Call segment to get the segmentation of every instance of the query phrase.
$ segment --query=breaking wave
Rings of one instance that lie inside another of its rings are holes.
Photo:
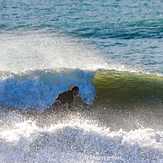
[[[118,163],[159,162],[163,162],[163,147],[162,109],[163,89],[163,80],[162,75],[141,73],[131,69],[131,70],[122,65],[114,64],[108,64],[104,56],[94,48],[79,41],[64,36],[60,37],[56,34],[51,34],[35,32],[14,33],[0,34],[0,47],[1,51],[0,56],[0,150],[0,162],[21,162],[57,162],[109,162]],[[52,104],[59,93],[66,91],[71,85],[77,85],[80,90],[80,95],[84,103],[91,104],[89,108],[82,106],[75,106],[74,110],[62,111],[57,114],[50,112],[39,112],[45,111],[48,106]],[[37,112],[22,112],[28,108]],[[154,100],[159,106],[153,104],[145,105]],[[8,110],[7,107],[15,109]],[[137,103],[141,101],[141,106]],[[112,104],[116,104],[113,108]]]

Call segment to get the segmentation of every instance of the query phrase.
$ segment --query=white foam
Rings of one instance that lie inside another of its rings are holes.
[[[49,127],[38,127],[34,121],[29,121],[18,122],[11,128],[1,128],[0,137],[0,162],[4,162],[8,163],[13,162],[37,162],[41,163],[48,162],[61,162],[65,163],[70,162],[80,162],[78,163],[87,162],[111,162],[115,163],[119,162],[130,163],[143,163],[154,162],[161,163],[163,160],[163,131],[156,131],[152,129],[143,128],[127,132],[122,130],[116,131],[111,131],[107,128],[102,128],[98,126],[95,122],[88,120],[83,119],[77,116],[76,116],[69,120],[65,121],[61,123],[58,123]]]

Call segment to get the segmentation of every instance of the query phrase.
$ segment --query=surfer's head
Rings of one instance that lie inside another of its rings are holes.
[[[79,87],[75,86],[74,85],[71,89],[71,90],[73,94],[73,96],[79,96]]]

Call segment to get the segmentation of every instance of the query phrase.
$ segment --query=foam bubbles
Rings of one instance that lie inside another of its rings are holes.
[[[93,121],[83,119],[79,116],[75,116],[72,120],[66,120],[57,124],[43,127],[39,127],[34,121],[30,120],[15,122],[13,128],[1,128],[0,137],[0,150],[0,161],[9,163],[10,162],[32,162],[64,162],[62,163],[71,162],[111,162],[115,163],[120,162],[139,162],[146,163],[151,161],[160,162],[163,160],[162,148],[163,144],[163,132],[145,128],[126,132],[122,130],[116,131],[111,131],[107,128],[101,128]]]

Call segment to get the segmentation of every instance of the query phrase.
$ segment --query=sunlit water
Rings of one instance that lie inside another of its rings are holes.
[[[41,0],[30,1],[0,0],[0,106],[1,110],[0,115],[0,161],[5,163],[14,162],[18,163],[27,162],[66,162],[95,162],[134,163],[163,163],[163,129],[162,124],[163,118],[162,104],[152,105],[138,104],[127,106],[109,106],[105,107],[92,105],[96,99],[96,91],[94,86],[91,81],[96,71],[100,69],[112,69],[120,71],[124,71],[159,74],[163,74],[163,50],[162,46],[163,40],[163,5],[162,1],[147,0],[139,1],[122,0],[120,1],[94,1],[90,0],[84,1],[73,1],[69,0],[63,1],[39,1]],[[74,110],[62,111],[57,114],[51,112],[47,113],[46,108],[52,103],[59,93],[68,89],[72,85],[78,85],[80,89],[80,94],[83,101],[92,106],[86,107],[79,106]],[[30,108],[30,112],[25,112]]]

